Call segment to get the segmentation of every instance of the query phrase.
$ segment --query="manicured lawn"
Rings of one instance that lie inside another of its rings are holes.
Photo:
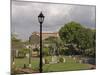
[[[28,67],[29,61],[29,59],[27,58],[17,58],[16,57],[15,62],[16,67],[23,67],[25,63]],[[32,58],[31,62],[33,70],[34,68],[38,68],[39,64],[39,58]]]
[[[81,70],[85,70],[89,69],[89,66],[91,65],[87,64],[81,64],[74,61],[76,60],[73,60],[73,59],[66,56],[63,57],[66,58],[66,62],[65,63],[61,63],[51,64],[47,64],[43,66],[44,72],[51,72],[64,71],[68,71]],[[50,57],[46,57],[49,59],[50,59]]]
[[[48,72],[61,71],[67,71],[80,70],[84,70],[89,69],[89,65],[88,64],[84,64],[74,63],[59,63],[55,64],[48,64],[44,66],[44,72]]]
[[[76,63],[72,58],[66,57],[64,58],[66,58],[66,62],[64,63],[48,64],[43,65],[43,71],[46,72],[52,72],[63,71],[67,71],[80,70],[85,70],[89,69],[89,64],[84,64]],[[21,59],[17,58],[16,57],[15,62],[16,67],[23,67],[24,64],[28,65],[28,58],[19,58]],[[34,69],[38,69],[39,67],[39,58],[32,58],[32,68]],[[49,55],[49,57],[45,57],[49,59],[50,62],[51,58]]]

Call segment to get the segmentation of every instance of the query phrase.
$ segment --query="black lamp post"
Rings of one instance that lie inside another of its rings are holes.
[[[40,24],[40,73],[42,73],[42,64],[43,66],[42,61],[42,24],[44,20],[44,16],[45,17],[42,13],[43,12],[41,12],[38,17],[38,20]]]

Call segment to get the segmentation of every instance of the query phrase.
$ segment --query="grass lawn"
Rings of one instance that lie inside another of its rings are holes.
[[[64,58],[66,58],[66,62],[64,63],[48,64],[43,65],[43,71],[46,72],[51,72],[64,71],[68,71],[81,70],[85,70],[89,69],[89,64],[84,64],[76,63],[72,58],[66,57]],[[23,67],[24,64],[28,65],[28,58],[19,58],[21,59],[17,58],[16,57],[15,62],[16,67]],[[38,70],[39,66],[39,58],[32,58],[32,68],[35,69],[37,68]],[[50,61],[51,59],[50,55],[49,57],[45,57],[48,58]]]
[[[22,68],[24,65],[25,63],[28,67],[29,61],[29,59],[27,58],[16,58],[15,60],[15,64],[18,69],[18,67]],[[31,63],[32,68],[34,69],[39,67],[39,58],[32,58]]]
[[[69,71],[80,70],[84,70],[89,69],[89,65],[88,64],[84,64],[72,63],[59,63],[55,64],[48,64],[44,66],[44,72],[53,72],[57,71],[55,72],[60,71]]]
[[[65,63],[61,63],[51,64],[47,64],[43,66],[44,72],[51,72],[64,71],[68,71],[81,70],[85,70],[89,69],[89,66],[91,65],[87,64],[81,64],[74,61],[76,60],[72,60],[74,59],[67,57],[69,56],[64,56],[65,59],[66,57],[66,62]],[[45,57],[51,60],[50,58],[52,57]]]

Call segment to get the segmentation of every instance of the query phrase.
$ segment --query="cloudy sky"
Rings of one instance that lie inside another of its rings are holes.
[[[79,23],[85,26],[85,27],[94,28],[95,28],[95,6],[90,6],[76,5],[62,4],[58,4],[44,3],[28,2],[19,1],[15,1],[13,0],[12,3],[12,20],[11,31],[12,33],[16,33],[18,36],[20,38],[26,40],[24,39],[28,39],[28,38],[31,34],[31,33],[35,31],[35,32],[39,32],[40,28],[40,26],[38,20],[38,16],[41,11],[42,11],[45,17],[43,24],[43,32],[57,32],[60,28],[61,27],[65,24],[71,21],[74,21]]]

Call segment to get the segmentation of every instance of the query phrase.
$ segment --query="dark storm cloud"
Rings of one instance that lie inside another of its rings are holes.
[[[42,11],[45,16],[45,19],[43,25],[43,31],[52,32],[57,32],[61,26],[62,26],[67,23],[71,21],[75,21],[78,22],[87,27],[94,28],[95,28],[95,7],[93,6],[87,6],[73,5],[57,4],[41,3],[26,2],[22,2],[18,1],[19,2],[13,1],[12,4],[12,31],[13,33],[17,33],[19,37],[24,39],[28,39],[28,38],[31,34],[32,32],[37,31],[39,32],[39,25],[37,16],[38,16],[41,11]]]

